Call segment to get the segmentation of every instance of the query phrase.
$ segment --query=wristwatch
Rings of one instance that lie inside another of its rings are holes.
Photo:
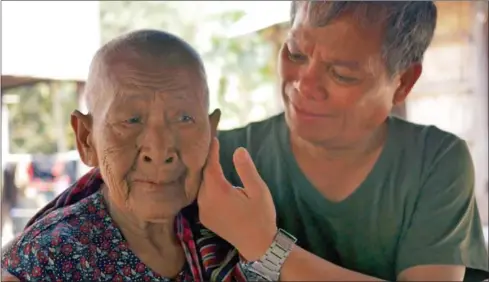
[[[248,277],[249,279],[253,278],[254,281],[260,280],[271,281],[279,281],[280,271],[283,264],[289,255],[297,240],[294,236],[282,229],[279,229],[271,245],[264,255],[259,260],[251,262],[242,263],[243,268],[249,272],[254,277]]]

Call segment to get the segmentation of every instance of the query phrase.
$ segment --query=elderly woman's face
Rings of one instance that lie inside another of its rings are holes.
[[[173,216],[183,208],[195,200],[201,180],[201,172],[207,156],[211,138],[204,79],[198,70],[187,68],[166,69],[129,61],[110,68],[110,72],[112,87],[108,87],[113,93],[106,93],[97,113],[94,113],[92,131],[89,137],[95,150],[97,164],[100,168],[112,202],[122,208],[129,209],[141,218],[150,221],[160,221]]]

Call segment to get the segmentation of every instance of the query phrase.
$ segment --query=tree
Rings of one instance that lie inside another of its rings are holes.
[[[220,107],[223,114],[220,126],[222,129],[236,127],[277,112],[277,94],[276,59],[279,43],[273,36],[277,32],[270,32],[273,28],[238,38],[226,38],[225,30],[243,16],[243,12],[238,8],[231,10],[223,9],[217,1],[196,2],[192,1],[100,1],[101,40],[102,44],[117,36],[133,30],[147,28],[167,30],[183,38],[201,53],[208,73],[208,79],[211,96],[211,108]],[[51,100],[59,93],[61,98],[63,123],[67,126],[64,131],[67,149],[74,149],[74,137],[69,122],[70,111],[77,108],[78,99],[75,83],[63,82],[58,84],[60,92],[54,92],[48,83],[43,82],[33,85],[9,90],[6,94],[18,94],[20,99],[18,104],[9,105],[11,120],[11,153],[53,153],[57,151],[58,133],[53,125],[56,124]]]
[[[52,154],[58,151],[58,141],[60,138],[55,126],[59,118],[53,114],[53,99],[56,95],[61,105],[62,112],[59,116],[66,117],[61,121],[65,126],[64,131],[67,150],[74,149],[74,135],[70,127],[69,118],[72,110],[77,108],[77,95],[74,82],[42,82],[28,86],[23,86],[16,88],[7,90],[3,95],[17,95],[19,100],[18,103],[8,105],[10,120],[10,139],[11,143],[10,148],[11,153]]]
[[[275,93],[276,75],[275,65],[276,51],[274,42],[269,40],[263,33],[254,33],[244,37],[232,39],[227,38],[224,34],[224,28],[237,21],[244,14],[239,9],[215,13],[210,5],[220,5],[213,2],[173,1],[100,1],[102,42],[106,42],[115,37],[132,30],[148,28],[167,30],[183,38],[198,50],[202,55],[208,74],[208,78],[211,95],[211,107],[220,107],[223,113],[221,128],[235,127],[245,124],[251,120],[263,118],[268,114],[276,111]]]

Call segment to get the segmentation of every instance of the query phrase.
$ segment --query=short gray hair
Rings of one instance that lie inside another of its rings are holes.
[[[98,99],[100,95],[87,94],[95,91],[93,90],[106,85],[98,79],[103,74],[109,76],[105,69],[106,65],[109,65],[120,60],[120,56],[126,57],[130,54],[139,58],[148,60],[149,63],[158,64],[158,60],[163,61],[165,66],[169,69],[176,67],[192,68],[198,70],[202,77],[203,86],[205,89],[205,104],[209,107],[209,92],[205,68],[201,57],[195,49],[183,39],[166,31],[149,29],[143,29],[130,32],[115,38],[102,46],[95,55],[90,68],[89,77],[86,84],[85,93],[87,104],[89,111],[93,111],[96,107]],[[128,55],[126,51],[130,51]]]
[[[360,22],[381,23],[385,29],[384,40],[382,48],[382,56],[385,60],[387,68],[391,75],[395,74],[407,68],[414,63],[421,63],[423,59],[424,54],[432,40],[436,25],[437,15],[437,9],[433,1],[319,1],[307,1],[310,3],[307,12],[312,24],[316,26],[324,26],[334,19],[340,16],[346,11],[351,11]],[[293,24],[299,5],[306,1],[292,1],[291,10],[291,24]]]
[[[130,32],[120,36],[110,41],[100,48],[96,56],[102,57],[116,53],[121,50],[128,51],[133,51],[136,55],[153,59],[163,59],[168,67],[177,66],[190,66],[199,67],[205,75],[205,69],[201,57],[195,49],[183,39],[175,35],[165,31],[149,29],[143,29]]]

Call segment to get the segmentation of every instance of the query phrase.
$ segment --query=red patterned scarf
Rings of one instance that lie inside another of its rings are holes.
[[[246,281],[246,278],[239,264],[240,258],[235,248],[206,228],[201,224],[198,218],[198,208],[196,204],[192,204],[182,210],[177,218],[175,226],[178,238],[183,242],[184,250],[187,257],[194,281],[238,281],[236,282]],[[27,227],[54,210],[71,205],[91,195],[99,190],[103,182],[99,169],[93,169],[83,176],[66,190],[42,209],[28,222]]]

